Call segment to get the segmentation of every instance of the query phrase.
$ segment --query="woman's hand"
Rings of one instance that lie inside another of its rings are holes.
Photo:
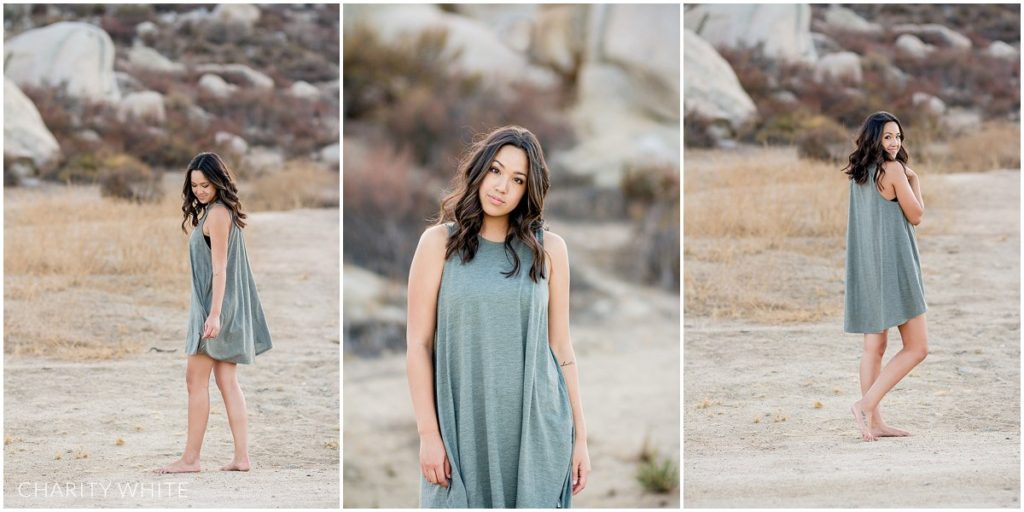
[[[907,167],[904,166],[905,175],[906,175],[909,181],[911,181],[917,178],[917,174],[912,170]]]
[[[585,488],[588,476],[591,470],[591,465],[586,439],[577,438],[574,446],[572,460],[572,484],[573,482],[572,494],[575,496]]]
[[[420,435],[420,456],[421,472],[430,483],[447,488],[451,477],[451,468],[440,433],[435,432],[428,434]]]
[[[203,334],[203,339],[211,339],[216,337],[220,334],[221,326],[219,315],[210,314],[204,323]]]

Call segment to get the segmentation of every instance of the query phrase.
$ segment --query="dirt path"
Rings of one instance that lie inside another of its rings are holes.
[[[678,489],[669,494],[646,493],[634,477],[645,439],[660,458],[679,462],[679,295],[637,285],[609,275],[601,265],[611,260],[609,252],[631,242],[629,227],[622,225],[552,223],[551,229],[565,238],[569,248],[574,282],[585,283],[588,291],[573,294],[572,338],[581,370],[581,384],[593,470],[587,489],[573,499],[573,507],[679,507]],[[419,442],[405,372],[405,353],[370,359],[347,356],[344,361],[345,416],[344,421],[344,467],[345,507],[416,507],[418,503],[418,458]]]
[[[887,396],[881,408],[888,423],[914,432],[914,437],[867,443],[860,441],[847,407],[860,396],[858,374],[861,337],[842,333],[841,311],[826,321],[810,325],[766,326],[685,317],[684,426],[684,506],[693,507],[1020,507],[1020,172],[995,171],[986,173],[938,175],[927,180],[943,180],[955,190],[948,209],[928,209],[919,239],[928,305],[930,356]],[[892,329],[887,359],[900,348],[898,330]],[[779,272],[805,272],[809,269],[790,268]]]
[[[253,471],[248,474],[215,471],[231,458],[232,442],[219,392],[211,379],[211,414],[202,456],[203,473],[159,476],[145,471],[176,460],[184,447],[187,401],[183,379],[185,364],[182,341],[146,342],[161,349],[178,349],[173,353],[149,352],[124,359],[93,363],[59,362],[45,359],[7,356],[4,367],[5,416],[4,504],[9,507],[338,507],[339,436],[338,209],[253,213],[246,233],[248,250],[274,339],[274,349],[259,357],[255,365],[239,367],[239,379],[247,398]],[[161,318],[157,328],[183,340],[186,310],[155,310],[152,318]],[[187,276],[183,276],[182,293],[187,295]]]

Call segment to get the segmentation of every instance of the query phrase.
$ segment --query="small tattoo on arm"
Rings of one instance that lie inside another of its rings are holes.
[[[574,361],[566,361],[560,364],[562,365],[559,366],[563,367],[568,366],[574,364]]]

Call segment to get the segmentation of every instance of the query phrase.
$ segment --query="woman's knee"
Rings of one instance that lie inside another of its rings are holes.
[[[208,391],[209,385],[209,374],[202,375],[201,372],[186,372],[186,388],[189,393]]]

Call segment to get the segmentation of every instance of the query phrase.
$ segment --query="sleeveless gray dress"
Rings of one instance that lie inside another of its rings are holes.
[[[850,333],[879,333],[891,327],[900,325],[926,311],[921,269],[914,227],[906,218],[898,202],[885,200],[876,188],[874,175],[875,171],[874,166],[868,170],[869,179],[862,185],[851,180],[850,185],[847,243],[844,331]]]
[[[203,227],[211,207],[216,204],[224,205],[218,200],[208,205],[198,224],[190,234],[188,246],[192,273],[191,303],[186,340],[186,355],[192,355],[202,352],[217,360],[242,364],[252,364],[256,356],[272,348],[271,338],[247,256],[242,230],[232,223],[229,231],[225,293],[220,313],[221,329],[217,337],[202,341],[203,326],[211,308],[212,298],[212,252],[203,235]]]
[[[507,279],[502,273],[512,268],[503,244],[479,238],[479,248],[472,261],[464,264],[456,253],[445,262],[438,296],[434,352],[435,398],[441,435],[451,467],[451,477],[448,489],[432,484],[421,475],[420,501],[423,508],[568,508],[571,504],[571,464],[574,435],[572,411],[564,378],[548,341],[548,279],[533,282],[528,275],[533,261],[532,252],[517,239],[513,245],[520,259],[520,273]]]

